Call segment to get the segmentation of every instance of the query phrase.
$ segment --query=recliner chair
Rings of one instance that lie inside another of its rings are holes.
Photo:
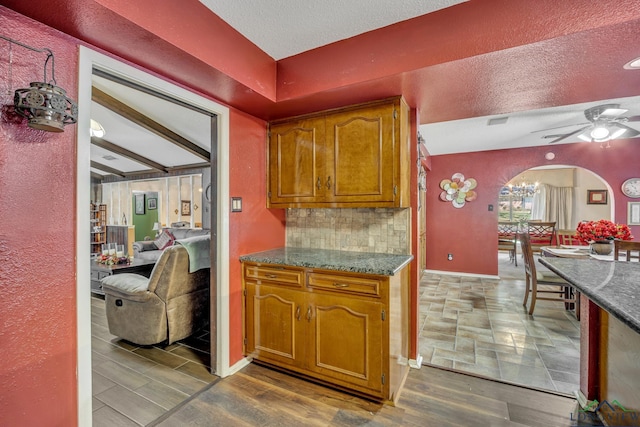
[[[189,272],[189,255],[184,246],[176,245],[165,249],[156,264],[149,278],[136,274],[126,273],[108,276],[101,281],[105,296],[106,313],[110,333],[133,343],[141,345],[151,345],[163,342],[169,344],[187,337],[208,323],[210,268],[203,268],[192,273]]]

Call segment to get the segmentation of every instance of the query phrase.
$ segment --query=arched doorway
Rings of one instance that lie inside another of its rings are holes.
[[[567,165],[553,165],[555,166],[535,167],[527,170],[515,176],[504,184],[500,192],[499,198],[498,221],[516,221],[520,222],[528,220],[558,221],[558,229],[575,229],[579,221],[603,219],[615,220],[614,213],[615,201],[612,195],[611,188],[601,177],[585,168]],[[566,208],[562,209],[562,213],[557,213],[560,209],[555,201],[552,206],[545,206],[544,200],[537,200],[542,192],[552,187],[571,189],[566,194],[570,195],[570,199],[566,203]],[[594,201],[593,194],[598,194],[599,198]]]

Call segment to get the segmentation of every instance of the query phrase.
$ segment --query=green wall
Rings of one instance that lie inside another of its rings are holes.
[[[144,240],[147,236],[153,240],[156,233],[153,229],[154,222],[158,222],[158,214],[157,205],[158,193],[156,192],[135,193],[132,197],[132,221],[128,223],[135,225],[135,240],[138,241]],[[155,199],[155,208],[153,208],[153,203]],[[137,212],[145,212],[143,213],[135,213]]]

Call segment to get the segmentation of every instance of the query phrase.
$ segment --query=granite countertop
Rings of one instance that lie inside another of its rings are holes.
[[[602,261],[587,259],[550,258],[539,258],[541,263],[573,285],[583,294],[596,304],[640,334],[640,263],[612,261]]]
[[[240,261],[246,261],[311,268],[320,268],[330,270],[392,276],[399,271],[413,259],[413,255],[406,255],[375,253],[317,249],[284,247],[240,256]]]

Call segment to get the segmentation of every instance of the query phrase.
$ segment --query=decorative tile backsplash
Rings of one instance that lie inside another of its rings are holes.
[[[287,209],[286,238],[287,246],[296,247],[396,254],[410,254],[410,209],[362,208],[357,209]]]

